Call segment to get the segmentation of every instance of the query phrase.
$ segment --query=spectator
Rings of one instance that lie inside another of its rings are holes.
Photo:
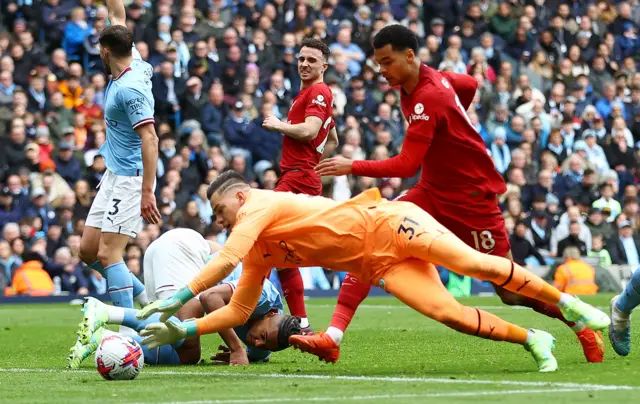
[[[86,18],[85,9],[78,7],[72,10],[70,16],[70,20],[65,27],[62,42],[62,46],[68,56],[72,60],[80,60],[84,54],[84,44],[85,40],[90,33],[92,27],[87,23]]]
[[[209,99],[202,109],[202,127],[206,134],[209,144],[219,146],[222,144],[223,136],[223,131],[222,129],[223,123],[229,113],[229,107],[224,101],[224,96],[223,87],[217,83],[213,85],[209,91]]]
[[[330,46],[332,54],[342,53],[347,58],[348,70],[352,76],[357,76],[361,70],[361,63],[365,58],[365,54],[359,46],[351,42],[351,30],[348,28],[341,28],[337,35],[337,41]]]
[[[14,274],[11,286],[10,294],[15,295],[46,296],[52,294],[55,290],[54,285],[52,280],[43,267],[45,260],[40,254],[34,251],[31,251],[24,254],[24,262]]]
[[[597,236],[601,237],[605,240],[609,238],[613,235],[613,228],[610,223],[606,221],[603,214],[602,209],[594,207],[590,208],[588,216],[585,224],[589,229],[592,235],[592,242],[593,244],[593,239]]]
[[[610,212],[610,216],[607,220],[609,223],[614,221],[618,215],[622,212],[622,208],[619,202],[613,198],[614,194],[613,186],[608,183],[603,183],[600,188],[601,198],[593,202],[593,207],[600,209],[608,208]]]
[[[224,122],[223,127],[224,138],[230,147],[230,153],[234,155],[240,154],[246,157],[250,157],[254,139],[253,135],[251,131],[252,127],[250,123],[248,115],[242,102],[239,101],[234,104],[231,112]]]
[[[520,265],[526,265],[530,258],[536,258],[540,266],[546,265],[546,262],[542,256],[538,251],[526,238],[527,224],[522,221],[518,221],[515,226],[515,230],[509,239],[514,262]]]
[[[73,258],[68,247],[60,247],[55,253],[53,265],[61,269],[60,279],[61,283],[61,290],[70,293],[80,295],[87,295],[89,292],[89,281],[84,274],[82,265],[78,262],[78,258]]]
[[[617,224],[618,234],[610,238],[606,243],[606,249],[610,253],[613,264],[620,265],[629,265],[633,267],[640,265],[640,241],[633,233],[633,229],[630,222],[627,220],[623,220]]]
[[[186,83],[186,91],[184,94],[180,103],[181,115],[181,120],[199,120],[201,115],[201,110],[207,101],[202,92],[203,88],[202,81],[196,77],[190,77]]]
[[[4,151],[7,160],[7,164],[11,169],[12,172],[16,172],[18,168],[27,164],[25,153],[26,141],[26,136],[24,120],[18,118],[14,118],[11,123],[9,141],[4,147]]]
[[[573,247],[577,249],[580,256],[587,256],[588,250],[586,243],[582,240],[579,237],[581,229],[581,224],[576,221],[571,221],[568,227],[568,233],[567,237],[559,241],[557,247],[557,256],[563,256],[564,258],[564,253],[567,248]]]
[[[544,254],[544,253],[549,254],[551,247],[552,225],[546,212],[538,210],[533,212],[531,216],[532,218],[529,224],[529,227],[525,233],[525,237],[535,248],[537,250]]]
[[[492,157],[497,170],[504,175],[511,162],[511,152],[509,148],[506,143],[506,130],[500,127],[496,129],[494,135],[494,139],[490,147]]]
[[[601,235],[593,236],[592,243],[592,249],[588,253],[588,258],[598,258],[600,266],[605,267],[612,265],[612,260],[610,255],[608,251],[606,250],[604,242],[605,238]]]
[[[20,206],[18,203],[14,203],[14,198],[8,187],[4,187],[6,188],[0,189],[0,228],[3,228],[7,223],[18,222],[20,219],[23,212],[20,210]]]
[[[59,146],[59,154],[53,159],[56,167],[56,172],[68,183],[70,187],[73,187],[80,178],[82,174],[82,167],[80,161],[73,155],[75,148],[74,144],[62,142]]]
[[[491,18],[489,27],[492,32],[500,36],[505,41],[509,41],[513,36],[517,28],[517,22],[512,15],[512,4],[507,2],[502,2],[498,7],[497,13]]]
[[[8,242],[4,240],[0,240],[0,291],[4,291],[7,286],[11,285],[14,274],[21,265],[21,261],[17,257],[12,254],[11,248]]]
[[[554,286],[564,293],[568,293],[576,295],[591,295],[596,294],[598,290],[598,286],[595,281],[596,276],[594,268],[580,259],[582,254],[578,247],[571,246],[566,248],[563,255],[564,263],[557,268],[554,277]]]

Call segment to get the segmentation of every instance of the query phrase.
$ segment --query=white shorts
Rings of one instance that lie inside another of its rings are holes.
[[[141,216],[142,176],[131,177],[127,176],[118,176],[107,169],[98,187],[98,192],[91,206],[85,225],[91,227],[99,228],[104,233],[115,233],[127,235],[134,238],[142,230],[143,220]]]
[[[190,229],[178,228],[165,233],[150,245],[145,252],[143,265],[145,290],[150,301],[162,299],[170,296],[190,282],[201,270],[205,264],[208,257],[211,253],[211,248],[208,242],[198,233]]]

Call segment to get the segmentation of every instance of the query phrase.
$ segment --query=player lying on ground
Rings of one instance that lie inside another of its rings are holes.
[[[152,93],[151,79],[154,68],[143,60],[133,44],[133,35],[126,25],[126,13],[122,0],[106,0],[110,25],[99,34],[100,54],[106,73],[112,77],[105,91],[104,105],[106,128],[106,140],[99,153],[104,157],[107,169],[98,187],[98,191],[87,217],[80,248],[80,257],[87,265],[103,274],[108,282],[108,292],[115,306],[133,308],[134,297],[144,305],[147,301],[142,283],[131,273],[123,260],[123,252],[130,239],[135,237],[142,227],[144,218],[148,223],[159,223],[160,214],[156,206],[154,193],[158,155],[158,142],[154,126],[154,99]]]
[[[428,213],[468,245],[484,253],[512,259],[509,242],[497,196],[507,191],[505,183],[488,154],[484,142],[474,127],[466,111],[472,103],[478,84],[472,76],[448,72],[439,72],[422,64],[416,56],[418,41],[412,31],[401,25],[389,25],[374,36],[374,57],[380,68],[380,73],[393,86],[401,86],[401,103],[403,113],[409,124],[401,152],[397,157],[376,161],[352,161],[340,156],[322,161],[315,170],[321,175],[352,175],[380,178],[413,176],[422,168],[419,182],[399,199],[416,204]],[[504,303],[529,307],[542,314],[563,321],[576,332],[588,362],[601,362],[604,354],[604,342],[602,335],[586,328],[583,324],[567,321],[557,307],[533,298],[510,292],[494,283],[494,288]],[[348,274],[339,293],[336,309],[327,332],[332,341],[331,345],[339,345],[345,331],[352,319],[358,306],[368,294],[371,286]],[[308,343],[318,345],[329,341],[320,333],[308,338]]]
[[[219,333],[227,347],[211,359],[215,361],[236,365],[268,361],[271,352],[287,348],[289,336],[300,333],[299,320],[295,317],[284,315],[281,297],[275,286],[270,281],[265,280],[259,301],[246,323],[233,329],[223,330]],[[210,259],[220,252],[221,246],[215,242],[207,241],[198,233],[189,229],[174,229],[164,234],[150,245],[145,255],[144,270],[148,293],[154,299],[170,296],[189,282]],[[98,347],[101,340],[112,332],[102,327],[108,324],[124,325],[138,332],[150,323],[159,321],[158,314],[145,321],[136,319],[137,310],[107,305],[96,299],[88,298],[83,308],[84,317],[80,325],[78,343],[72,348],[68,367],[75,368]],[[205,312],[210,313],[225,306],[231,299],[241,272],[241,264],[218,285],[205,291],[182,307],[171,321],[201,317]],[[199,338],[195,337],[173,344],[151,349],[143,345],[145,363],[167,365],[198,363],[201,353]],[[135,340],[142,342],[140,336],[132,335]]]
[[[495,282],[509,290],[553,304],[558,304],[569,319],[583,321],[595,329],[606,328],[610,322],[607,315],[574,297],[560,292],[532,273],[504,258],[483,254],[469,247],[425,212],[411,203],[383,201],[378,189],[368,190],[357,197],[343,203],[324,198],[252,189],[238,172],[229,171],[219,176],[209,187],[208,193],[218,224],[230,230],[230,235],[220,254],[213,258],[191,282],[170,298],[155,302],[140,311],[140,316],[145,319],[153,313],[162,312],[161,320],[165,321],[196,295],[225,278],[242,259],[244,267],[238,285],[229,305],[200,319],[151,324],[140,333],[151,346],[170,344],[185,338],[217,332],[246,322],[261,293],[261,286],[273,267],[302,266],[319,266],[339,271],[352,271],[358,278],[380,286],[412,308],[460,332],[498,341],[507,341],[523,345],[535,358],[540,371],[555,371],[558,365],[552,353],[554,338],[546,332],[527,330],[481,310],[463,306],[455,300],[443,286],[434,265],[442,265],[457,273]],[[329,360],[338,351],[332,351],[324,356]]]
[[[612,320],[609,331],[609,335],[610,341],[616,353],[622,356],[626,356],[630,353],[631,347],[631,324],[630,317],[633,310],[640,305],[640,269],[636,269],[622,294],[612,298],[610,305],[611,320]]]

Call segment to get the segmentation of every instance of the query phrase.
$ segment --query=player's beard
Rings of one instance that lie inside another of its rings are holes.
[[[111,75],[112,73],[109,63],[108,59],[101,56],[101,59],[104,67],[103,68],[105,72],[107,75]]]

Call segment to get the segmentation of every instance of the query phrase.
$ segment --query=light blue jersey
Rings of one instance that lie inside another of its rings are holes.
[[[104,104],[106,127],[106,141],[100,149],[99,153],[104,157],[107,168],[116,175],[123,176],[137,176],[142,175],[143,167],[142,159],[141,140],[135,129],[140,126],[149,123],[154,123],[154,99],[152,93],[151,79],[153,72],[152,66],[141,59],[139,53],[133,48],[133,60],[130,66],[124,69],[118,76],[110,81],[105,91],[105,99]]]
[[[280,294],[277,288],[267,279],[265,279],[261,295],[255,309],[248,320],[256,320],[265,316],[270,312],[274,311],[279,314],[282,314],[284,308]],[[264,350],[249,346],[247,346],[247,354],[250,361],[255,362],[268,361],[271,351]],[[230,284],[235,289],[237,287],[242,271],[242,263],[240,263],[229,276],[219,283],[222,284]],[[234,328],[235,333],[244,343],[250,327],[246,324]],[[208,258],[207,262],[219,253],[219,251]]]

